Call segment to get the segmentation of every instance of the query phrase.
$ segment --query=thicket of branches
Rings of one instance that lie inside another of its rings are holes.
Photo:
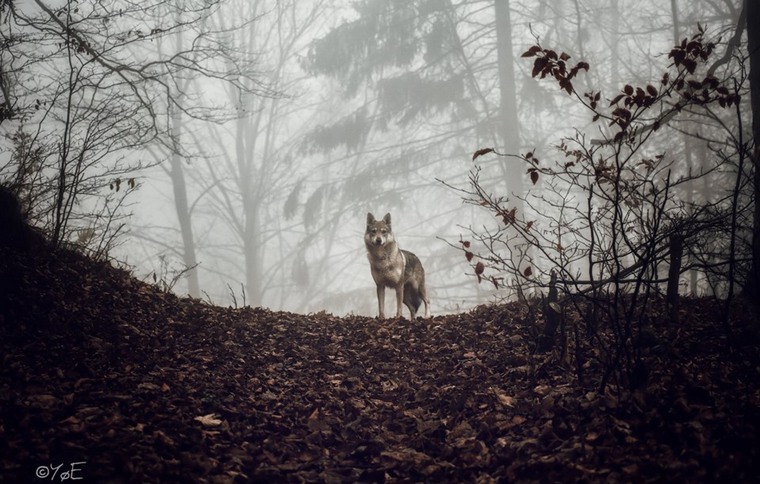
[[[138,3],[115,0],[96,2],[69,0],[55,7],[41,0],[0,3],[0,37],[3,47],[0,57],[0,83],[2,90],[0,120],[7,133],[7,149],[0,160],[0,182],[18,197],[29,220],[48,234],[55,246],[74,241],[93,249],[97,257],[106,253],[123,227],[121,220],[126,196],[139,184],[135,173],[143,166],[138,153],[153,143],[172,151],[182,150],[173,140],[171,118],[173,113],[204,119],[224,119],[225,112],[208,104],[187,80],[201,77],[235,85],[258,86],[250,57],[229,50],[222,41],[226,32],[209,30],[207,21],[219,8],[221,1],[183,1],[152,0]],[[161,43],[180,47],[173,49],[155,49]],[[183,45],[176,41],[179,36],[186,38]]]
[[[552,79],[591,113],[596,139],[580,131],[558,143],[553,164],[540,161],[538,153],[507,155],[490,148],[478,150],[472,160],[492,154],[518,157],[524,165],[531,183],[541,189],[519,201],[527,208],[520,213],[516,200],[490,192],[481,185],[479,166],[470,173],[470,188],[462,190],[464,201],[485,207],[500,221],[497,228],[471,232],[475,241],[461,240],[461,247],[480,281],[510,288],[521,297],[542,294],[545,326],[536,338],[539,352],[555,348],[558,330],[562,336],[558,350],[566,357],[570,347],[578,377],[583,382],[584,363],[592,358],[605,367],[601,388],[613,381],[633,389],[645,383],[646,367],[640,342],[646,338],[652,302],[666,302],[665,322],[679,323],[678,300],[682,274],[698,270],[702,284],[723,301],[726,319],[730,302],[750,271],[754,193],[750,156],[752,145],[746,113],[747,63],[731,42],[723,59],[713,60],[716,44],[708,40],[701,26],[696,34],[675,46],[668,55],[671,65],[657,82],[646,85],[626,85],[610,99],[595,91],[580,93],[574,88],[575,77],[591,67],[583,61],[572,66],[569,55],[535,45],[522,55],[533,61],[533,77]],[[696,167],[668,153],[669,139],[684,133],[695,137],[697,144],[709,153],[708,162]]]

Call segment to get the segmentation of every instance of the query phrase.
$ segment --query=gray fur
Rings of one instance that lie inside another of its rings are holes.
[[[364,239],[367,250],[372,275],[377,287],[377,294],[379,313],[379,318],[385,318],[384,306],[385,298],[385,288],[390,287],[396,291],[397,307],[396,317],[401,318],[403,303],[409,308],[412,321],[416,318],[416,313],[423,301],[425,305],[425,317],[430,317],[429,300],[426,293],[424,268],[417,256],[410,252],[399,248],[392,231],[390,214],[386,214],[382,220],[376,220],[372,213],[368,213],[367,220],[367,227]]]

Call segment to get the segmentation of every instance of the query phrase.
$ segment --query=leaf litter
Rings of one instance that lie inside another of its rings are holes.
[[[537,314],[520,304],[482,306],[470,312],[414,321],[319,314],[302,315],[256,308],[230,309],[168,294],[135,279],[124,271],[69,251],[35,251],[16,253],[3,249],[0,265],[0,409],[0,481],[29,482],[40,465],[83,462],[83,477],[99,482],[375,482],[690,481],[752,481],[760,472],[760,365],[757,330],[750,322],[734,322],[744,341],[726,356],[713,300],[684,300],[684,326],[658,328],[662,349],[648,358],[651,370],[647,389],[629,395],[613,386],[601,395],[594,387],[577,385],[572,367],[551,354],[534,354]]]

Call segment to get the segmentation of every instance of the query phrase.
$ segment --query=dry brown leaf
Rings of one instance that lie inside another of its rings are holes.
[[[198,416],[193,419],[200,422],[203,426],[213,427],[221,425],[223,421],[219,419],[219,415],[214,413],[213,413],[202,416]]]

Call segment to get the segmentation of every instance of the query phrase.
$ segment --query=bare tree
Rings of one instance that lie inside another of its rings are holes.
[[[754,170],[754,196],[755,200],[754,209],[752,250],[752,264],[748,282],[745,290],[750,301],[760,301],[760,202],[760,156],[760,145],[758,141],[760,137],[760,7],[757,1],[745,0],[744,5],[746,12],[746,22],[750,71],[749,79],[752,116],[752,130],[754,150],[752,152],[752,163]]]
[[[228,32],[226,46],[238,52],[255,52],[263,73],[256,79],[227,85],[223,92],[227,102],[235,108],[235,118],[212,126],[189,122],[185,124],[187,131],[204,129],[204,136],[185,136],[193,141],[187,144],[200,157],[190,170],[184,170],[192,186],[194,200],[182,212],[188,214],[186,224],[193,223],[206,238],[204,253],[214,257],[216,267],[207,270],[223,272],[225,278],[239,278],[242,282],[246,304],[262,305],[264,298],[283,294],[288,272],[286,262],[291,255],[290,243],[282,232],[284,221],[280,212],[289,188],[296,184],[295,174],[300,167],[296,153],[298,126],[308,121],[308,110],[295,107],[299,95],[298,84],[303,78],[297,63],[299,52],[306,44],[305,38],[317,25],[324,11],[324,1],[305,3],[260,0],[229,2],[229,16],[213,18],[214,28]],[[172,183],[175,190],[186,181],[178,176],[181,165],[171,164]],[[205,219],[200,213],[189,213],[189,206],[198,206],[202,197],[205,211],[213,215]],[[233,29],[234,19],[257,19],[257,23]],[[266,82],[270,92],[264,97],[257,91],[260,81]],[[207,228],[214,225],[213,234]]]
[[[172,148],[170,112],[180,112],[195,119],[223,114],[224,110],[204,104],[199,92],[189,91],[184,80],[191,75],[233,85],[249,82],[257,86],[254,70],[240,66],[241,59],[225,49],[221,37],[226,33],[199,28],[200,24],[219,10],[221,1],[191,1],[177,2],[157,0],[136,3],[117,0],[106,2],[67,1],[55,7],[41,0],[26,3],[4,2],[1,7],[3,51],[0,63],[3,99],[2,124],[15,123],[28,146],[5,152],[11,155],[3,163],[2,179],[9,180],[22,199],[46,202],[27,205],[27,210],[36,211],[56,243],[66,240],[72,230],[86,230],[88,226],[69,227],[75,212],[82,216],[93,209],[86,201],[89,196],[98,195],[107,199],[107,191],[135,187],[135,179],[122,177],[140,167],[129,155],[152,143]],[[154,43],[182,32],[192,40],[172,52],[157,52]]]
[[[678,275],[689,267],[681,266],[682,251],[688,249],[696,258],[711,259],[712,267],[695,263],[690,266],[710,270],[720,267],[730,295],[737,261],[738,221],[748,206],[739,202],[743,187],[745,153],[740,133],[731,145],[736,150],[717,158],[709,171],[694,173],[681,169],[668,154],[654,151],[655,143],[676,115],[693,116],[697,113],[718,121],[712,107],[730,112],[740,102],[743,77],[728,70],[722,82],[704,67],[716,46],[700,32],[674,47],[669,54],[674,72],[665,73],[657,85],[627,85],[607,104],[599,92],[578,93],[574,85],[576,75],[589,69],[588,62],[570,63],[570,56],[534,45],[523,56],[533,59],[533,76],[553,78],[560,87],[590,110],[595,122],[605,121],[610,129],[599,128],[605,138],[591,141],[581,132],[559,143],[560,160],[554,166],[542,163],[533,151],[518,156],[534,185],[543,177],[543,191],[523,201],[534,210],[522,214],[514,203],[483,188],[475,170],[471,177],[471,190],[464,190],[467,202],[486,207],[502,222],[497,230],[475,235],[486,251],[477,255],[469,241],[463,241],[463,248],[479,279],[498,285],[514,280],[526,287],[559,290],[566,298],[553,297],[547,312],[547,329],[538,347],[551,348],[559,322],[555,316],[573,307],[582,314],[587,336],[601,343],[595,346],[607,371],[599,386],[605,387],[614,372],[630,386],[640,385],[641,351],[633,342],[645,327],[647,305],[660,294],[660,286],[668,283],[669,304],[677,304]],[[736,182],[732,190],[729,185],[712,200],[690,206],[677,196],[675,188],[701,177],[730,175],[733,170]],[[612,339],[608,340],[596,331],[604,324]],[[474,159],[489,154],[493,148],[476,151]],[[580,317],[572,317],[574,333],[578,334]],[[741,110],[737,109],[736,122],[741,132]],[[701,244],[705,237],[714,241],[708,246]],[[541,203],[543,211],[535,210],[534,201]],[[534,252],[519,249],[527,244]],[[672,270],[667,277],[663,270],[665,266]],[[585,357],[577,352],[578,362]]]

